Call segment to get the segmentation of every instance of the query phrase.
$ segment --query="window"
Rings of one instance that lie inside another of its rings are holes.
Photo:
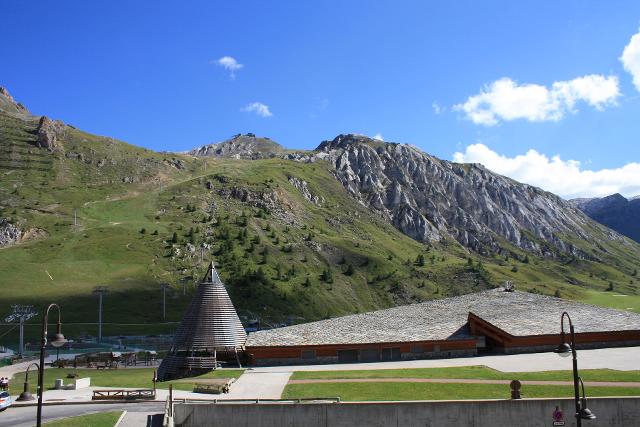
[[[419,344],[413,344],[415,345],[411,345],[411,352],[414,353],[423,353],[425,350],[423,345]]]
[[[314,350],[302,350],[301,353],[301,358],[306,359],[315,359],[316,357],[316,351]]]

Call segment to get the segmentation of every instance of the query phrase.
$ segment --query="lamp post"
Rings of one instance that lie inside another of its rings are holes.
[[[561,343],[554,351],[562,357],[567,357],[572,354],[573,370],[574,393],[575,409],[575,415],[578,427],[582,427],[582,419],[595,419],[596,417],[587,407],[586,396],[584,392],[584,384],[578,374],[577,357],[574,326],[568,313],[564,311],[561,316]],[[570,340],[570,344],[567,344],[564,327],[564,321],[565,315],[569,324]],[[580,396],[580,383],[582,383],[582,392],[583,398],[581,403]]]
[[[40,352],[39,372],[38,381],[38,394],[37,417],[37,427],[41,427],[42,417],[42,409],[44,386],[44,360],[45,348],[47,343],[48,323],[48,318],[49,312],[54,306],[58,312],[58,320],[56,333],[51,343],[52,346],[58,348],[65,344],[67,341],[61,331],[61,312],[60,308],[57,304],[53,303],[49,305],[44,313],[42,325],[42,338]]]
[[[39,370],[39,364],[35,362],[33,362],[28,366],[26,371],[25,374],[25,378],[23,391],[16,400],[19,401],[28,401],[35,400],[35,399],[32,395],[29,390],[29,381],[28,377],[29,373],[29,369],[35,365]]]

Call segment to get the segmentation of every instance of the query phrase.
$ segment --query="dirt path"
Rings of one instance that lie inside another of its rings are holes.
[[[289,380],[289,384],[335,383],[367,383],[390,382],[431,383],[446,383],[469,384],[493,384],[508,385],[511,381],[507,380],[473,379],[425,378],[357,378],[353,379],[315,379]],[[596,387],[640,387],[640,382],[585,382],[585,386]],[[551,385],[558,386],[573,385],[572,381],[546,381],[526,380],[520,382],[524,385]]]

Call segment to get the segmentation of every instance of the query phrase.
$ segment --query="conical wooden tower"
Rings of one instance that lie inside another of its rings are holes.
[[[247,336],[230,298],[212,262],[203,280],[199,285],[196,293],[189,306],[175,335],[173,346],[160,365],[157,378],[161,381],[196,375],[215,369],[218,361],[234,361],[240,364],[239,353],[244,352],[244,346]]]

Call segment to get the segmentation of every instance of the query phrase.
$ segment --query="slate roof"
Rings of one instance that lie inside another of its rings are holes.
[[[370,312],[251,333],[247,339],[246,346],[288,346],[423,341],[468,338],[467,323],[469,311],[512,335],[521,336],[559,333],[561,312],[567,311],[570,315],[577,332],[598,332],[622,330],[640,330],[640,314],[594,306],[562,299],[517,291],[507,292],[500,288],[482,292]]]

